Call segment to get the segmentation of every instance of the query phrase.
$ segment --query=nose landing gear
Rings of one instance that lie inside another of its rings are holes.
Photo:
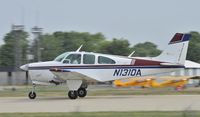
[[[36,93],[32,91],[31,92],[30,91],[28,95],[30,99],[35,99],[36,97]]]
[[[31,92],[30,91],[28,95],[29,99],[35,99],[37,95],[36,96],[35,89],[36,85],[34,84],[33,83],[33,88]]]

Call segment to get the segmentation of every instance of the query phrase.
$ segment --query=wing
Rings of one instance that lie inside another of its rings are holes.
[[[53,68],[49,70],[57,77],[62,79],[63,80],[83,80],[92,81],[96,81],[96,80],[90,77],[85,75],[78,72],[66,70],[57,68]]]

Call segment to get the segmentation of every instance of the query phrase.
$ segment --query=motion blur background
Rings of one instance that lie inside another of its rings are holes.
[[[150,57],[159,55],[176,32],[186,33],[190,33],[192,36],[189,46],[187,60],[191,60],[198,63],[200,62],[200,32],[199,34],[200,26],[200,15],[198,14],[200,1],[196,0],[189,1],[173,0],[164,1],[154,0],[150,1],[140,0],[117,0],[119,1],[111,0],[103,0],[99,1],[95,0],[86,0],[82,1],[74,0],[50,0],[14,0],[2,0],[0,6],[1,21],[0,36],[0,84],[9,85],[22,84],[26,84],[30,83],[26,73],[20,71],[19,66],[32,62],[53,60],[57,56],[63,52],[76,50],[79,46],[83,44],[82,50],[110,54],[121,55],[128,56],[132,51],[136,51],[133,56]]]

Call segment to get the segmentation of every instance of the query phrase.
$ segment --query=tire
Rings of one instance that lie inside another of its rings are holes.
[[[36,93],[31,91],[30,93],[29,91],[29,96],[28,94],[29,99],[35,99],[36,97]]]
[[[84,88],[79,88],[78,91],[78,96],[81,97],[85,97],[87,94],[87,90]]]
[[[77,91],[69,91],[68,93],[68,97],[71,99],[77,99],[78,95]]]

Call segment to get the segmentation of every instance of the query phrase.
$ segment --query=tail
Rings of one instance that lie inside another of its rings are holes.
[[[168,44],[167,48],[158,56],[152,59],[154,59],[159,61],[163,61],[164,62],[176,64],[183,65],[185,64],[186,57],[188,48],[189,40],[191,36],[190,34],[186,34],[176,33],[169,43]]]

